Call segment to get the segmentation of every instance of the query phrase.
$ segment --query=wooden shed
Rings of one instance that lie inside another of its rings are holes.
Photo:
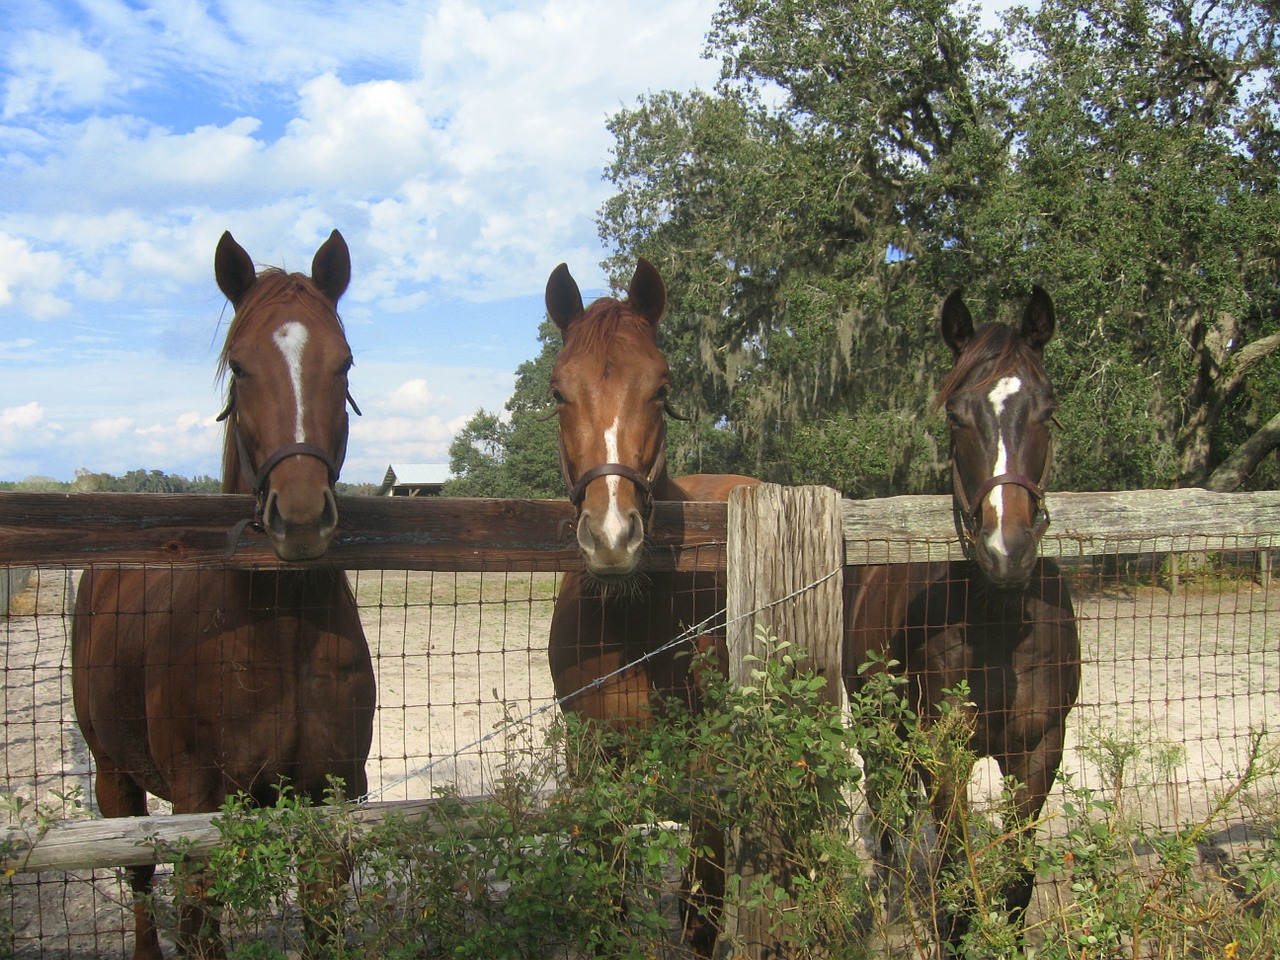
[[[450,468],[448,463],[407,463],[405,464],[390,464],[378,492],[378,496],[439,496],[446,480],[450,478]]]

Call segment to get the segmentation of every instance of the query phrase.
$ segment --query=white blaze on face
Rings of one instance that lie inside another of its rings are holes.
[[[618,493],[621,477],[608,474],[605,478],[609,494],[609,506],[601,530],[607,542],[615,544],[620,542],[629,526],[622,517],[618,502]],[[612,426],[603,434],[606,450],[606,462],[619,463],[618,436],[619,418],[615,417]]]
[[[289,375],[295,400],[296,419],[295,426],[295,442],[300,443],[305,442],[304,427],[304,402],[302,394],[302,364],[303,352],[308,339],[308,331],[301,323],[289,322],[282,325],[273,335],[273,339],[283,355]]]
[[[1021,389],[1022,381],[1017,376],[1009,376],[998,381],[988,395],[988,400],[992,407],[998,428],[996,454],[991,474],[992,478],[1008,472],[1008,456],[1006,440],[1001,422],[1001,418],[1006,401]],[[988,503],[995,514],[996,524],[994,532],[989,539],[989,544],[993,552],[1007,553],[1002,533],[1003,513],[1003,485],[996,485],[988,495]]]

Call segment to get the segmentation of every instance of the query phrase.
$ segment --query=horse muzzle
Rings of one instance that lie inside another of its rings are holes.
[[[259,525],[271,542],[280,559],[288,561],[314,560],[325,554],[337,530],[338,510],[333,488],[336,470],[332,460],[325,451],[304,444],[283,448],[271,457],[259,474]]]
[[[598,578],[628,578],[637,569],[643,550],[645,534],[644,519],[637,508],[622,510],[613,507],[599,514],[588,508],[582,509],[577,523],[577,541],[587,572]]]
[[[987,582],[998,589],[1013,589],[1023,587],[1029,578],[1038,558],[1039,539],[1032,530],[1020,528],[1011,535],[1006,533],[980,534],[974,543],[973,557]]]
[[[325,486],[319,498],[312,497],[304,509],[288,501],[274,490],[268,493],[264,506],[262,525],[280,559],[288,561],[315,560],[325,554],[336,531],[338,514],[336,500],[331,490]]]

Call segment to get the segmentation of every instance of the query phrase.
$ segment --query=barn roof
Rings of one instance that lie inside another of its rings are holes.
[[[449,463],[392,463],[388,467],[379,492],[384,494],[396,485],[425,486],[440,486],[451,477],[450,467]]]

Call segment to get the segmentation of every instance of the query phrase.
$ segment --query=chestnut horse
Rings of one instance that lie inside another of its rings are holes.
[[[666,305],[666,288],[655,267],[640,258],[625,299],[601,298],[585,310],[579,289],[563,263],[552,272],[546,288],[546,311],[562,332],[563,342],[552,373],[552,394],[558,410],[561,466],[577,515],[577,539],[585,571],[565,574],[552,618],[549,657],[557,698],[570,698],[564,709],[614,727],[653,722],[659,703],[673,697],[695,710],[699,700],[691,646],[654,652],[725,608],[724,577],[714,573],[638,572],[654,501],[727,501],[732,488],[759,482],[746,476],[698,474],[674,479],[667,474],[665,443],[671,388],[669,365],[658,346],[657,327]],[[686,934],[700,955],[710,955],[716,936],[715,922],[697,916],[686,902]],[[724,886],[722,863],[701,863],[698,872],[707,912],[714,916]],[[727,662],[723,634],[698,638],[698,651],[714,652],[721,667]],[[709,834],[704,841],[718,850],[723,840]]]
[[[72,630],[73,690],[78,722],[96,762],[96,797],[105,817],[146,815],[146,792],[171,801],[175,813],[217,811],[228,796],[242,791],[260,804],[271,804],[285,783],[300,796],[319,802],[335,777],[350,797],[364,794],[375,699],[373,667],[353,595],[342,570],[319,567],[293,570],[87,570],[83,577]],[[220,362],[230,376],[223,455],[223,491],[257,497],[257,523],[283,561],[322,558],[339,520],[334,490],[347,442],[347,374],[353,360],[335,308],[351,277],[348,248],[336,229],[314,256],[311,277],[271,269],[258,276],[249,255],[225,232],[214,257],[217,284],[236,309]],[[158,960],[162,954],[148,897],[154,866],[130,868],[136,925],[135,958]],[[223,952],[216,921],[197,897],[180,912],[179,947],[185,952],[206,957]]]
[[[858,670],[873,660],[872,670],[889,668],[905,672],[909,702],[922,726],[937,722],[950,692],[967,683],[966,703],[949,705],[966,713],[973,729],[967,748],[977,757],[993,756],[1004,775],[1016,781],[1011,829],[1032,829],[1062,760],[1067,715],[1076,701],[1080,677],[1080,650],[1070,594],[1055,562],[1037,557],[1039,543],[1049,524],[1044,494],[1051,466],[1051,423],[1055,423],[1055,394],[1043,366],[1043,350],[1055,329],[1054,307],[1047,293],[1036,287],[1018,328],[992,322],[976,330],[959,290],[948,296],[941,313],[942,336],[954,354],[955,366],[940,391],[935,405],[945,408],[949,420],[954,510],[966,560],[864,567],[846,587],[845,684],[854,695],[869,679]],[[920,770],[938,828],[943,861],[956,858],[970,769],[935,778]],[[1033,892],[1034,871],[1023,867],[1001,893],[1015,921],[1020,922]],[[972,910],[960,907],[941,919],[939,935],[955,944],[966,934]],[[882,877],[892,862],[892,828],[882,822],[879,855]],[[880,799],[869,791],[873,811]],[[902,877],[889,873],[895,887]]]

